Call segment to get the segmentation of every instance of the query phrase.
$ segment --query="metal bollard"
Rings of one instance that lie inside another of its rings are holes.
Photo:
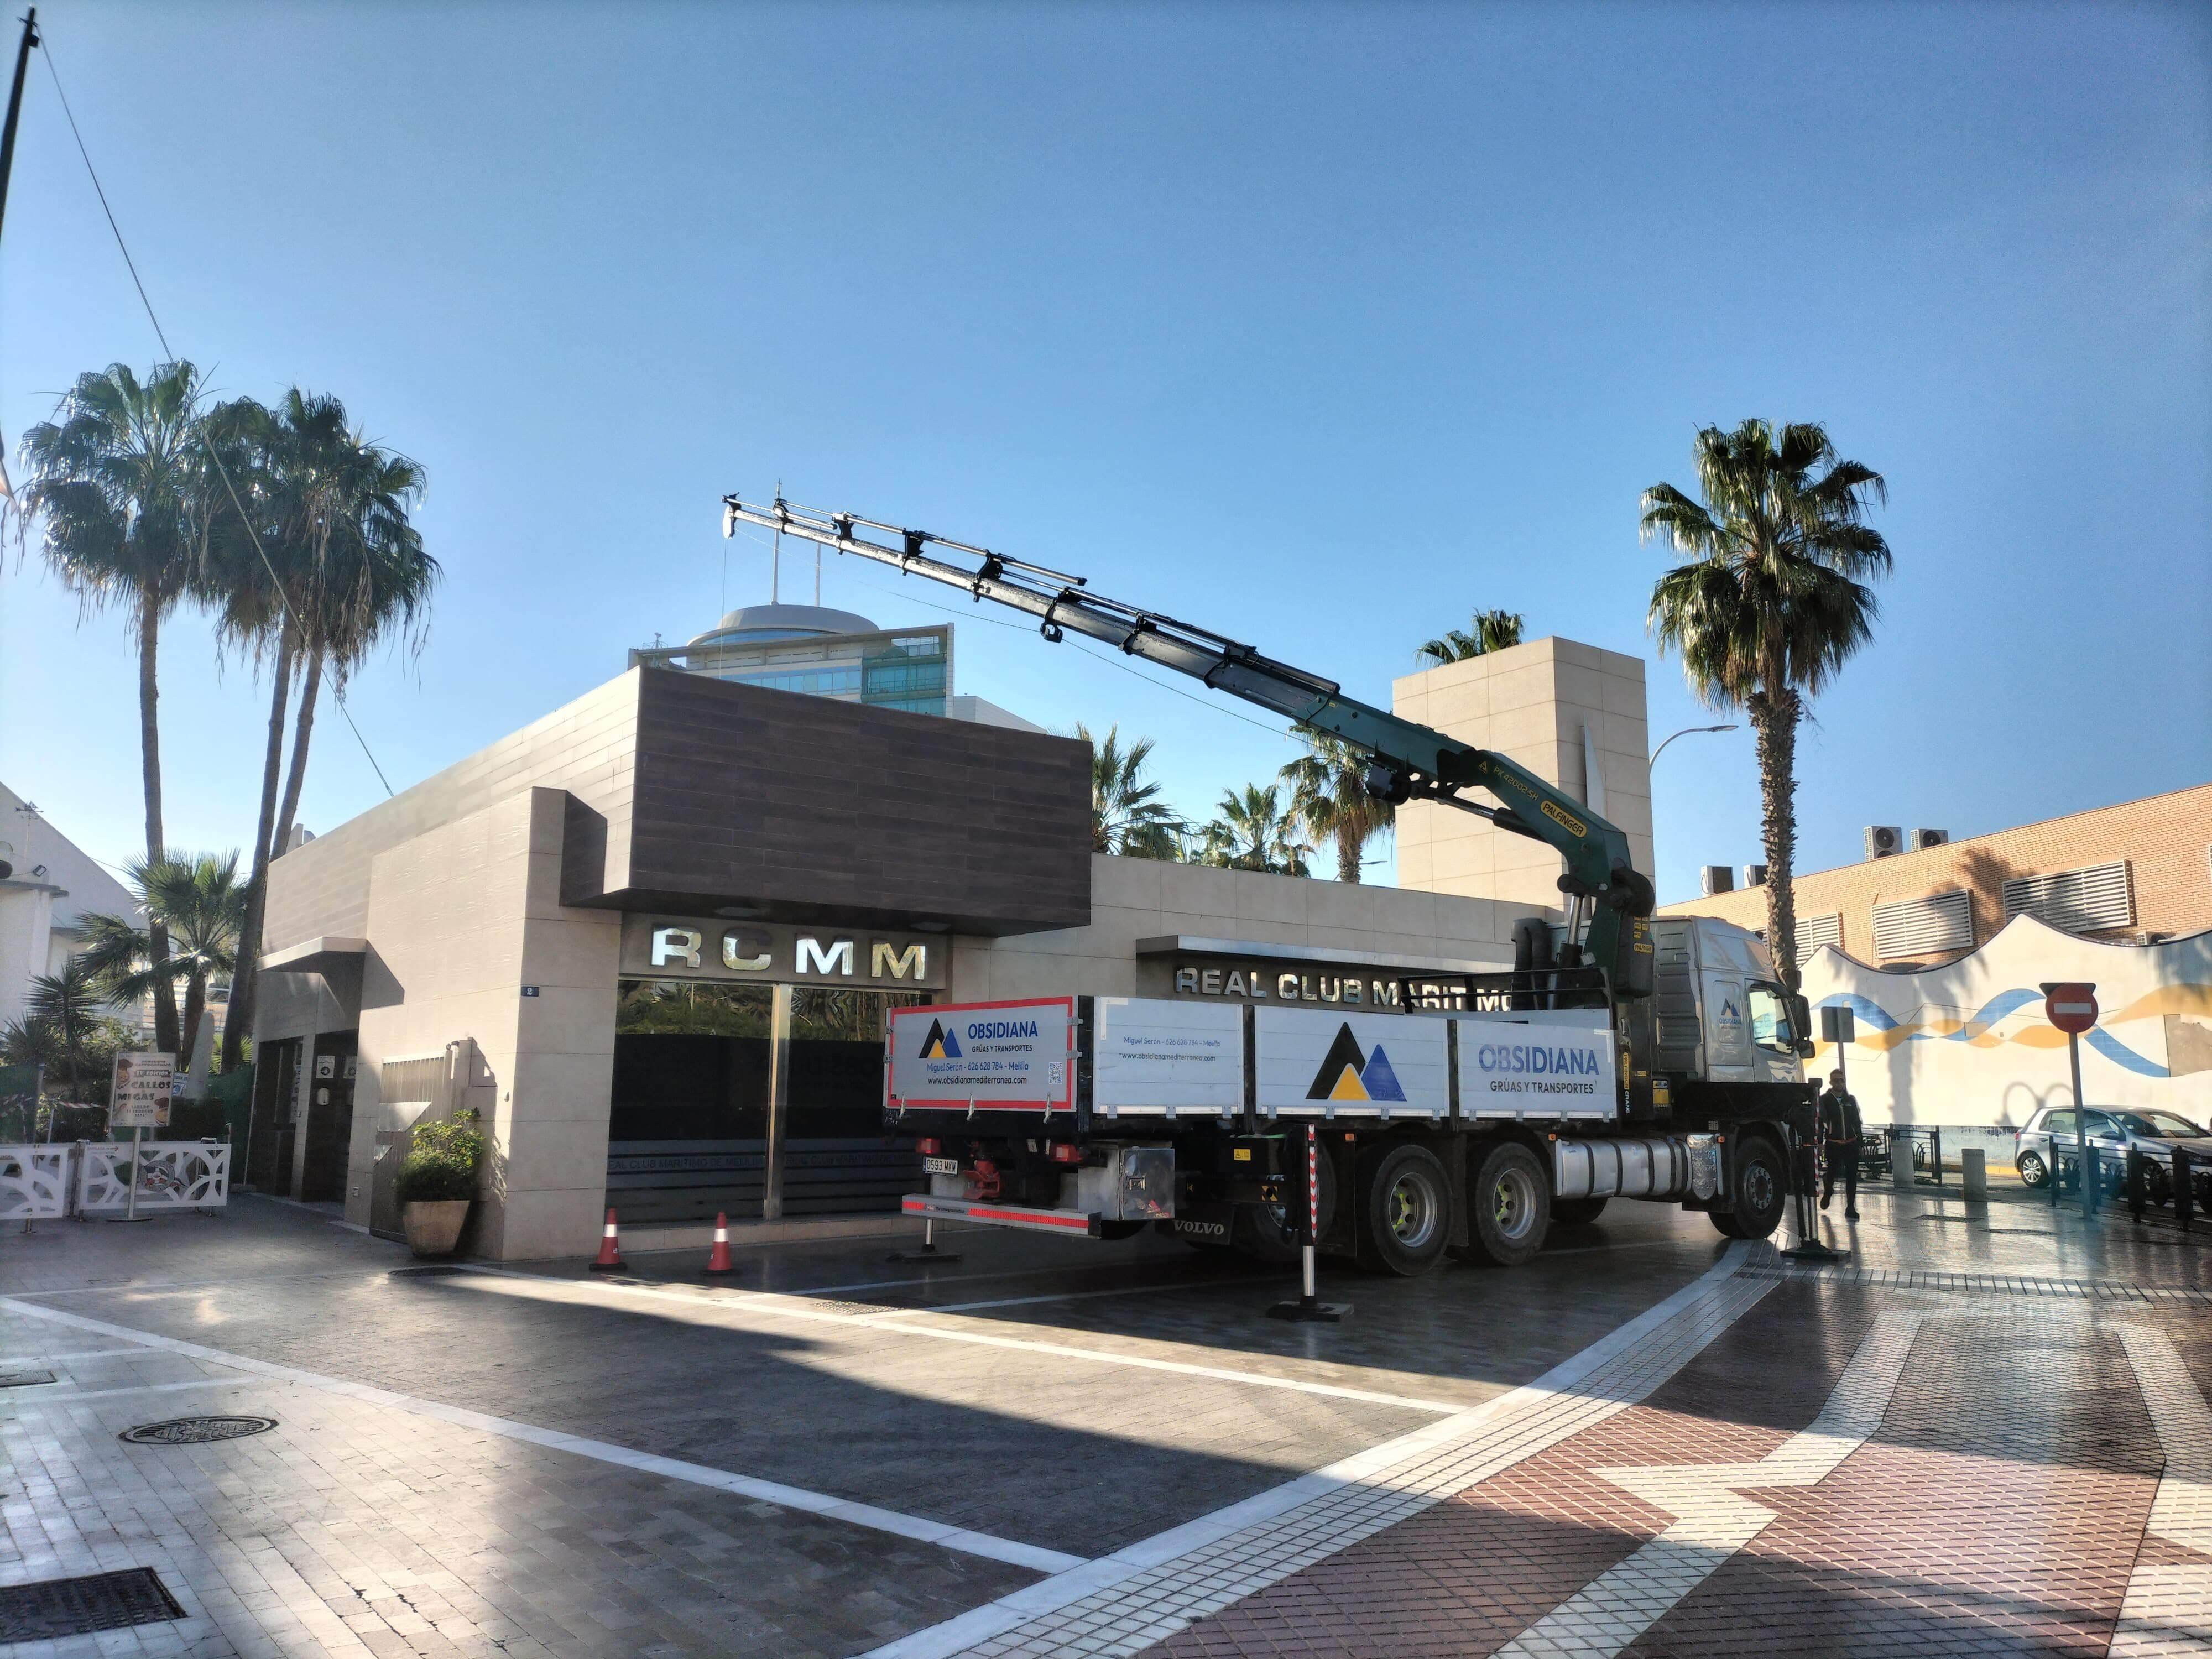
[[[1968,1203],[1986,1203],[1988,1197],[1985,1150],[1979,1148],[1962,1148],[1960,1160],[1963,1198]]]
[[[1888,1132],[1888,1147],[1891,1163],[1891,1183],[1894,1189],[1910,1190],[1914,1184],[1914,1170],[1912,1159],[1912,1133],[1909,1127],[1893,1127]]]
[[[2139,1149],[2130,1146],[2126,1152],[2125,1190],[2132,1219],[2138,1224],[2143,1221],[2148,1202],[2148,1159]]]
[[[2190,1229],[2194,1200],[2192,1157],[2185,1148],[2176,1145],[2172,1152],[2172,1200],[2177,1221],[2183,1231],[2187,1232]]]

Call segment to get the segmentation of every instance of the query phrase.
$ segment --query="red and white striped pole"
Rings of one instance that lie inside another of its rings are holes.
[[[1298,1321],[1338,1322],[1349,1309],[1349,1304],[1322,1304],[1317,1299],[1316,1250],[1320,1228],[1318,1127],[1309,1121],[1305,1133],[1306,1209],[1302,1232],[1302,1291],[1297,1302],[1277,1304],[1269,1309],[1270,1316]]]

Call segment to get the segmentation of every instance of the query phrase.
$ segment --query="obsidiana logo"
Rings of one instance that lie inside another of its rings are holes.
[[[1407,1098],[1380,1042],[1364,1054],[1346,1022],[1340,1024],[1309,1089],[1308,1099],[1341,1102],[1405,1102]]]
[[[917,1057],[926,1059],[960,1059],[962,1054],[953,1031],[945,1027],[940,1021],[933,1019]]]

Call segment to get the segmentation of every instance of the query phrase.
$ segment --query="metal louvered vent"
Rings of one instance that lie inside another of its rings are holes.
[[[1840,949],[1842,945],[1841,915],[1838,914],[1799,918],[1796,926],[1796,945],[1798,963],[1802,966],[1823,945],[1833,945]]]
[[[2006,918],[2025,913],[2061,930],[2079,933],[2124,929],[2135,924],[2130,862],[2124,860],[2077,870],[2008,879],[2002,888]]]
[[[1974,943],[1971,896],[1965,889],[1875,905],[1873,909],[1874,944],[1878,958],[1887,960],[1969,949]]]

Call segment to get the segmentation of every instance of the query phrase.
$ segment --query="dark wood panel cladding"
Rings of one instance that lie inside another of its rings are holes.
[[[1086,925],[1090,920],[1090,769],[1088,748],[1079,741],[650,670],[640,670],[635,751],[625,842],[608,814],[605,895],[571,902],[710,914],[726,906],[756,908],[767,919],[903,927],[933,921],[963,933],[994,935]],[[597,831],[571,814],[571,825],[589,837]]]
[[[727,907],[756,909],[763,919],[906,930],[916,921],[984,935],[1082,926],[1090,921],[1089,764],[1085,746],[1067,739],[643,669],[630,672],[282,857],[272,865],[264,949],[280,949],[320,935],[359,936],[366,931],[370,866],[379,854],[538,786],[567,790],[562,896],[569,904],[708,915]]]

